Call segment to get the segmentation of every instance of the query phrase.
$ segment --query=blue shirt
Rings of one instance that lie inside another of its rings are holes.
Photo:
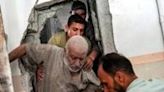
[[[137,79],[134,80],[128,87],[126,92],[164,92],[164,80],[160,80],[156,79],[145,80],[137,78]]]

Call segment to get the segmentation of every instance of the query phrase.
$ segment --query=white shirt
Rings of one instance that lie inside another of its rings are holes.
[[[145,80],[138,78],[134,80],[128,87],[126,92],[164,92],[164,80],[153,79]]]

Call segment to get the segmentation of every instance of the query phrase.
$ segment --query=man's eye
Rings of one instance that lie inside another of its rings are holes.
[[[83,60],[85,60],[83,58],[79,58],[81,62]]]
[[[72,58],[73,60],[77,58],[73,56],[71,56],[71,60]]]
[[[78,30],[73,30],[75,32]]]
[[[73,31],[75,31],[75,32],[79,29],[74,28]]]
[[[102,84],[103,89],[106,85],[107,87],[107,83],[102,83]]]

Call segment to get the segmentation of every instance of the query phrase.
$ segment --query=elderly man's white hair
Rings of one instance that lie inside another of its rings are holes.
[[[70,49],[68,48],[73,46],[74,47],[78,47],[79,50],[84,51],[87,53],[89,48],[88,42],[87,41],[84,37],[78,35],[71,37],[67,42],[65,48],[66,50]]]

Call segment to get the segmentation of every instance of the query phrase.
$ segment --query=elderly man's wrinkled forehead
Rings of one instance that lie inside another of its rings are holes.
[[[67,41],[65,48],[67,51],[71,49],[74,49],[75,51],[75,49],[80,51],[83,52],[87,53],[89,48],[88,49],[88,44],[85,38],[81,36],[77,35],[72,37]]]

